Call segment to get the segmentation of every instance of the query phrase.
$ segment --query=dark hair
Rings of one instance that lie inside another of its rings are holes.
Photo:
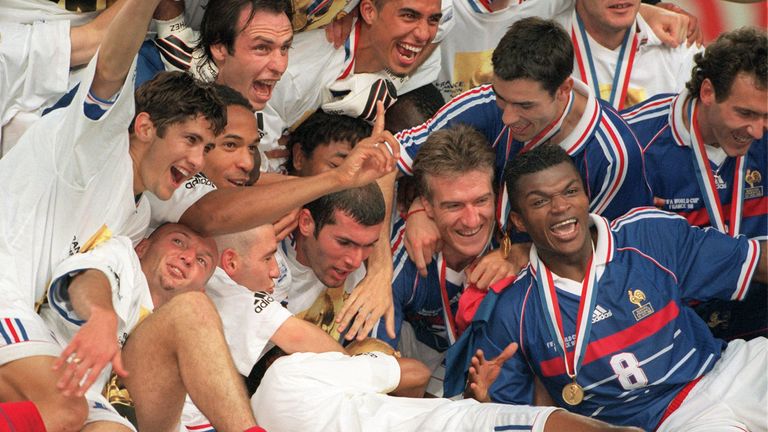
[[[315,236],[317,236],[324,225],[336,223],[334,216],[336,210],[343,212],[359,224],[366,226],[378,225],[384,221],[386,211],[383,195],[377,183],[373,182],[365,186],[349,189],[325,195],[305,205],[304,208],[308,209],[315,223]]]
[[[554,95],[559,86],[570,76],[573,68],[574,54],[572,43],[566,31],[555,21],[532,17],[517,21],[508,30],[494,50],[492,56],[493,72],[499,78],[506,81],[510,81],[518,79],[528,79],[538,82],[550,95]]]
[[[506,164],[504,175],[504,179],[509,197],[509,203],[513,210],[519,210],[517,199],[518,192],[517,188],[520,178],[526,175],[533,174],[563,163],[567,163],[578,173],[577,169],[568,153],[559,146],[546,141],[538,146],[527,152],[518,155]]]
[[[158,136],[163,137],[167,126],[201,116],[207,119],[211,124],[212,131],[217,135],[224,129],[227,121],[225,107],[211,85],[200,82],[189,74],[182,72],[161,72],[152,79],[144,83],[135,92],[135,113],[148,113],[157,131]],[[133,132],[134,120],[129,127],[129,131]]]
[[[495,153],[488,144],[484,136],[471,127],[463,124],[459,124],[447,129],[443,129],[432,133],[416,155],[413,162],[413,176],[418,187],[421,195],[428,199],[432,198],[427,179],[428,176],[453,176],[475,170],[488,170],[492,182],[494,176],[495,160]]]
[[[709,79],[713,85],[717,102],[721,102],[729,96],[732,84],[737,74],[743,72],[754,77],[756,86],[761,89],[766,89],[768,85],[768,37],[764,31],[751,27],[743,27],[732,31],[723,33],[701,53],[697,53],[694,58],[695,64],[693,68],[691,80],[685,85],[693,97],[699,97],[701,86],[705,79]]]
[[[335,114],[328,114],[319,110],[309,117],[291,133],[288,143],[290,157],[286,164],[288,172],[295,172],[295,167],[293,166],[292,153],[293,147],[298,145],[306,157],[311,158],[315,149],[322,145],[328,145],[335,141],[339,142],[346,141],[353,147],[362,139],[370,136],[372,128],[367,122],[361,119]]]
[[[235,41],[238,35],[251,21],[256,13],[264,11],[276,14],[284,13],[290,22],[292,18],[292,4],[286,0],[211,0],[206,7],[200,26],[200,37],[196,47],[197,52],[203,52],[203,60],[197,67],[202,68],[212,61],[211,45],[222,44],[226,47],[228,53],[233,54]],[[250,13],[242,29],[238,27],[241,12],[250,6]]]
[[[247,109],[252,112],[254,111],[249,101],[238,91],[226,85],[216,83],[212,83],[211,85],[215,93],[222,102],[225,107],[234,106],[240,106]]]
[[[393,134],[413,127],[419,125],[432,117],[445,103],[442,95],[438,89],[432,84],[428,84],[401,95],[399,95],[396,102],[386,110],[385,128]]]

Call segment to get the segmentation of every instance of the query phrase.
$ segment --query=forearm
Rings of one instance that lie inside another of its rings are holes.
[[[301,178],[289,178],[281,182],[262,184],[239,188],[218,189],[207,194],[186,210],[179,221],[206,236],[217,235],[243,231],[261,225],[275,221],[290,211],[324,195],[344,189],[344,182],[332,171],[311,177]]]
[[[379,237],[367,262],[367,272],[383,271],[392,272],[392,256],[390,244],[391,226],[390,216],[391,217],[394,200],[395,190],[394,186],[397,172],[393,172],[379,179],[377,183],[382,191],[385,203],[385,220],[381,227]]]
[[[339,343],[318,327],[304,320],[295,317],[291,317],[280,326],[271,339],[280,349],[289,354],[297,352],[314,352],[318,353],[327,352],[336,352],[347,353]]]
[[[79,318],[85,321],[93,319],[103,320],[116,323],[117,317],[112,302],[111,286],[106,276],[100,270],[87,270],[74,277],[69,286],[68,291],[73,309]]]
[[[71,53],[70,62],[71,67],[83,65],[88,63],[96,52],[111,22],[124,5],[127,0],[119,0],[105,10],[90,22],[84,25],[72,28],[70,32]]]
[[[113,96],[121,87],[127,76],[135,56],[144,40],[148,25],[159,0],[127,0],[121,9],[115,16],[106,33],[102,42],[94,79],[91,89],[96,97],[107,99]]]

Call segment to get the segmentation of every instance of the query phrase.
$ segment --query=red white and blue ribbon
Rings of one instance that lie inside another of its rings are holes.
[[[744,181],[746,173],[746,161],[744,156],[735,157],[735,164],[730,213],[730,227],[725,224],[725,213],[717,189],[714,177],[704,143],[700,135],[697,115],[698,109],[695,97],[690,99],[688,107],[691,132],[690,137],[690,146],[694,155],[694,167],[696,174],[696,179],[699,185],[710,220],[710,224],[717,229],[734,237],[738,236],[741,224],[744,195]]]
[[[591,317],[596,304],[597,290],[596,269],[593,250],[587,266],[587,270],[582,283],[582,290],[576,320],[575,345],[572,352],[567,351],[562,321],[562,315],[551,271],[538,259],[536,274],[534,274],[542,304],[546,307],[545,321],[553,338],[557,342],[557,346],[564,360],[566,374],[571,378],[575,378],[582,364],[588,345],[591,329]]]
[[[362,20],[361,19],[357,19],[353,26],[353,30],[348,37],[344,44],[345,54],[345,58],[342,73],[337,77],[337,81],[347,78],[354,68],[356,53],[360,36]]]
[[[613,79],[610,96],[607,100],[615,109],[620,110],[624,108],[632,69],[639,42],[638,37],[634,23],[626,32],[620,47],[615,70],[613,74]],[[587,32],[581,19],[574,8],[572,20],[571,35],[576,59],[581,80],[594,90],[596,95],[600,96],[600,87]]]
[[[443,314],[446,330],[447,337],[450,345],[454,344],[458,335],[458,329],[453,312],[452,312],[447,290],[447,283],[446,279],[447,267],[442,253],[439,253],[437,259],[437,267],[439,274],[440,295],[441,295]]]

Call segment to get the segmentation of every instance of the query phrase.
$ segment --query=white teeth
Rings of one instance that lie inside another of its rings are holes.
[[[553,225],[552,224],[551,229],[555,229],[564,226],[574,223],[576,223],[576,218],[571,218],[569,219],[564,221]]]
[[[399,45],[403,48],[412,52],[417,53],[421,52],[423,48],[405,43],[400,43]]]
[[[180,167],[176,167],[176,169],[185,177],[187,177],[191,174],[188,171]]]
[[[463,231],[457,231],[458,234],[462,236],[472,236],[476,234],[481,231],[482,226],[473,230]]]
[[[746,136],[737,135],[736,133],[732,134],[733,138],[740,143],[747,143],[752,141],[752,137],[748,135]]]
[[[183,277],[183,273],[176,267],[172,266],[170,266],[171,273],[172,273],[178,277]]]
[[[257,80],[256,83],[262,85],[270,87],[274,86],[277,82],[277,80]]]

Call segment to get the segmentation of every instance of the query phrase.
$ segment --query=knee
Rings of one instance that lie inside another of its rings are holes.
[[[79,431],[83,428],[88,416],[88,405],[86,400],[82,397],[77,398],[60,396],[37,403],[41,416],[48,432],[70,432]]]
[[[216,307],[206,294],[198,292],[188,292],[183,294],[178,295],[161,308],[166,310],[171,317],[174,325],[184,326],[205,325],[211,325],[221,328],[221,321]]]

